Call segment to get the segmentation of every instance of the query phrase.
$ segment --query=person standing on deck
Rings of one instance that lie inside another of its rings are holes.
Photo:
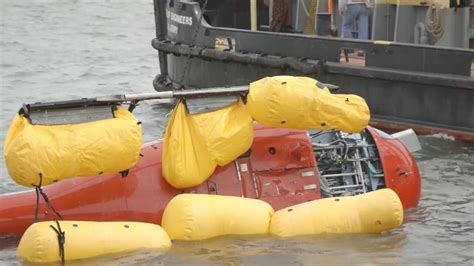
[[[343,16],[342,33],[341,38],[353,38],[352,30],[355,23],[357,23],[357,35],[358,39],[369,39],[369,0],[339,0],[338,4],[339,6],[339,13]]]
[[[264,0],[265,5],[269,6],[272,8],[271,13],[271,20],[269,28],[269,31],[274,32],[284,32],[284,28],[287,27],[290,14],[289,14],[291,6],[291,0],[275,0],[271,1],[273,3],[271,4],[270,4],[270,0]]]

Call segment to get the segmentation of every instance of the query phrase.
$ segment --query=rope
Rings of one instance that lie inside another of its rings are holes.
[[[444,32],[443,22],[443,18],[441,12],[440,7],[434,4],[428,8],[425,19],[425,23],[426,25],[427,31],[431,33],[433,37],[437,40],[442,37],[442,36]]]
[[[60,224],[59,224],[58,220],[55,220],[56,224],[57,224],[57,228],[56,228],[52,225],[49,226],[56,232],[58,240],[59,250],[59,255],[61,258],[61,265],[64,265],[65,263],[65,253],[64,249],[65,239],[65,232],[61,230]]]
[[[40,180],[38,185],[31,184],[35,187],[36,197],[35,216],[35,222],[38,222],[39,202],[39,196],[41,195],[47,205],[48,209],[51,209],[61,220],[62,218],[62,217],[55,209],[49,200],[48,196],[44,193],[41,186],[42,186],[42,175],[41,173],[39,174]]]

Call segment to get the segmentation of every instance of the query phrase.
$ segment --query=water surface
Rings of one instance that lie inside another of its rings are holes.
[[[0,37],[1,113],[0,136],[2,143],[11,120],[23,103],[63,100],[111,94],[153,92],[152,79],[158,72],[157,54],[150,44],[154,34],[153,4],[151,0],[119,1],[58,1],[0,0],[1,20]],[[252,264],[262,265],[315,264],[408,264],[474,264],[474,147],[439,136],[420,137],[423,150],[415,154],[422,177],[422,193],[419,207],[407,211],[405,221],[402,227],[381,235],[332,236],[279,239],[268,237],[226,237],[197,242],[175,242],[169,252],[140,251],[88,260],[75,263],[80,265],[101,264]],[[161,135],[168,109],[153,103],[144,103],[134,112],[143,123],[145,142],[157,138]],[[17,239],[0,239],[0,265],[21,263],[15,257]],[[3,157],[0,158],[0,193],[17,191],[25,189],[13,183],[7,173]]]

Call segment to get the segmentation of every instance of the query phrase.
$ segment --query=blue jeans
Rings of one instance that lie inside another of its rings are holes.
[[[353,38],[352,31],[354,23],[357,22],[358,39],[368,39],[368,20],[369,12],[367,6],[362,3],[360,4],[352,4],[348,5],[343,17],[342,36],[344,38]]]

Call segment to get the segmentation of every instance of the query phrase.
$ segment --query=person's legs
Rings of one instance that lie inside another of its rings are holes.
[[[358,35],[358,39],[369,39],[368,33],[369,27],[368,29],[369,25],[368,20],[369,20],[368,15],[369,17],[368,9],[365,5],[359,4],[361,5],[357,5],[358,7],[357,23]]]
[[[354,21],[355,23],[356,15],[356,10],[355,5],[348,5],[343,17],[342,34],[341,38],[353,38],[352,32]]]

